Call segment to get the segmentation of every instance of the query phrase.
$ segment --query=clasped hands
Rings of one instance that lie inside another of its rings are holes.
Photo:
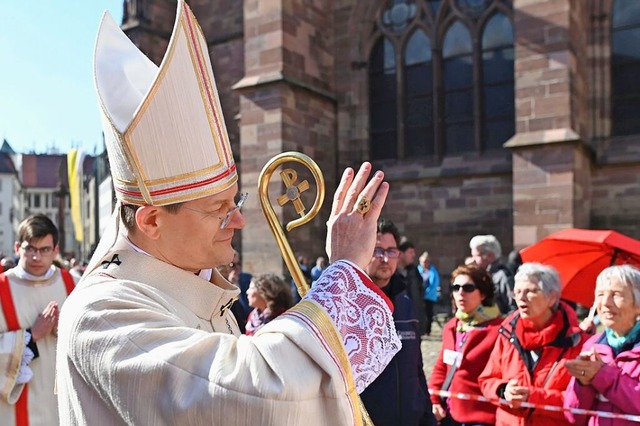
[[[570,375],[574,377],[583,385],[589,385],[594,377],[605,363],[593,347],[590,351],[580,353],[576,359],[566,361],[565,365]]]
[[[37,341],[50,334],[57,336],[57,330],[59,315],[59,309],[57,301],[50,301],[43,311],[38,316],[31,328],[31,335],[33,340]]]

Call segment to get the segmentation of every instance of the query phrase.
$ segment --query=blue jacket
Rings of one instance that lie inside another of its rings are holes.
[[[394,306],[393,316],[397,332],[402,342],[402,347],[378,378],[366,388],[360,396],[375,426],[397,426],[436,425],[432,414],[431,403],[427,389],[420,346],[421,341],[418,326],[418,321],[415,316],[411,299],[406,295],[404,278],[394,273],[389,284],[382,289],[391,300]]]
[[[423,279],[424,299],[434,302],[438,302],[438,294],[440,290],[440,275],[438,271],[434,265],[430,263],[429,269],[425,270],[422,265],[418,265],[418,270]]]

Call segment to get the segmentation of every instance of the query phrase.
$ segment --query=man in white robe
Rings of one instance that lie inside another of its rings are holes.
[[[57,400],[54,393],[56,337],[59,308],[74,287],[74,281],[69,273],[54,266],[53,261],[58,252],[58,230],[47,216],[39,214],[28,217],[19,226],[15,250],[20,259],[17,266],[0,275],[0,424],[5,425],[49,425],[58,424]]]
[[[226,132],[204,38],[187,4],[179,0],[176,22],[165,58],[159,69],[139,52],[108,16],[103,19],[96,44],[95,75],[112,175],[118,202],[111,232],[104,236],[79,285],[62,310],[59,327],[57,381],[62,425],[258,425],[366,425],[368,418],[357,395],[374,380],[401,347],[392,320],[391,303],[362,270],[373,253],[376,237],[376,223],[389,189],[381,171],[371,175],[371,165],[365,162],[358,172],[347,168],[337,189],[328,226],[327,249],[331,265],[299,304],[259,330],[254,337],[242,336],[229,309],[239,292],[214,269],[233,260],[232,239],[245,223],[239,208],[246,195],[237,203],[237,172]]]

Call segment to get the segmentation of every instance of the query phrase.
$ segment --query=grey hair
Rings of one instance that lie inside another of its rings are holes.
[[[429,259],[429,253],[426,251],[425,251],[420,255],[419,260],[421,261]]]
[[[477,249],[482,254],[485,252],[489,252],[494,254],[496,258],[500,258],[502,255],[501,246],[497,238],[493,235],[475,235],[470,241],[469,245],[470,249]]]
[[[557,296],[559,302],[561,290],[561,283],[559,275],[555,268],[538,263],[525,263],[520,266],[515,276],[516,281],[524,279],[533,282],[532,278],[535,278],[538,286],[547,297]]]
[[[618,279],[622,285],[631,286],[635,306],[640,308],[640,270],[632,265],[614,265],[616,266],[611,266],[603,270],[598,276],[596,280],[596,289],[601,286],[607,288],[611,283],[611,279]]]

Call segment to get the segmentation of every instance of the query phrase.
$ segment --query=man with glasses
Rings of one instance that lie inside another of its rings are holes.
[[[238,196],[238,176],[210,64],[208,44],[187,4],[178,0],[175,27],[159,69],[136,48],[107,13],[103,18],[96,41],[94,72],[112,178],[118,203],[108,231],[103,236],[81,281],[61,311],[58,343],[57,386],[62,425],[265,425],[333,425],[362,424],[366,418],[357,395],[374,380],[400,348],[388,299],[363,272],[375,245],[376,223],[389,189],[382,172],[372,173],[372,164],[364,163],[358,172],[348,167],[333,197],[333,206],[327,222],[327,251],[332,265],[300,302],[250,336],[242,335],[230,310],[240,291],[215,269],[232,261],[234,253],[230,242],[246,223],[240,208],[246,196]]]
[[[20,224],[18,230],[18,241],[14,244],[19,260],[18,265],[0,276],[0,416],[3,425],[58,424],[57,400],[54,394],[55,377],[56,340],[59,309],[75,285],[70,273],[53,265],[53,261],[58,253],[58,230],[47,216],[39,214],[28,217]]]
[[[420,346],[421,340],[418,320],[415,314],[412,302],[406,291],[406,282],[403,276],[397,273],[398,260],[400,255],[398,244],[400,239],[398,230],[394,223],[382,218],[378,221],[376,245],[371,258],[365,270],[372,280],[392,302],[394,307],[393,317],[398,335],[402,342],[402,348],[376,380],[361,394],[362,400],[376,426],[411,425],[436,425],[432,414],[431,404],[426,385]]]

